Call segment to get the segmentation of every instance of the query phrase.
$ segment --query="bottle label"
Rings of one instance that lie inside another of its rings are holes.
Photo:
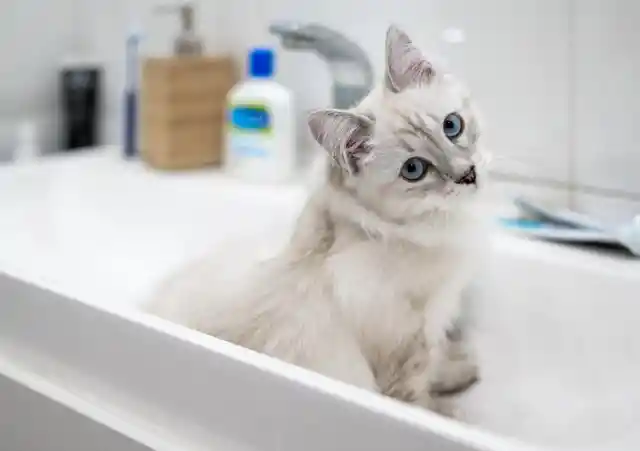
[[[270,112],[264,104],[249,104],[231,105],[229,109],[228,117],[231,139],[230,146],[233,153],[241,157],[263,158],[268,156],[268,152],[265,146],[265,139],[271,138],[272,130],[272,117]]]

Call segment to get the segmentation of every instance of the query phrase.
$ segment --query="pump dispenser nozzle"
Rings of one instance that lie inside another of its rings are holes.
[[[174,54],[178,56],[198,56],[203,54],[203,46],[202,39],[195,33],[195,12],[193,2],[183,2],[176,5],[165,5],[154,8],[157,13],[174,13],[178,12],[180,14],[181,30],[174,42]]]

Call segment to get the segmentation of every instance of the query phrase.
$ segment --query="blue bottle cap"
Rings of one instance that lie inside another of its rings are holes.
[[[268,78],[272,76],[274,71],[274,53],[272,49],[268,48],[255,48],[250,51],[248,64],[249,68],[249,76],[256,78]]]

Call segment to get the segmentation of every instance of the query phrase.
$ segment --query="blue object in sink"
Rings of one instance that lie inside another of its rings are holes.
[[[631,223],[620,226],[608,226],[579,213],[567,210],[553,211],[533,204],[523,199],[516,199],[515,202],[525,217],[521,218],[506,218],[499,221],[507,229],[519,232],[528,236],[560,242],[587,243],[613,245],[625,248],[633,254],[640,257],[640,214]]]

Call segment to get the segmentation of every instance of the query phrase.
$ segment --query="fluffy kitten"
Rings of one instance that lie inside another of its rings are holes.
[[[147,310],[168,319],[341,380],[412,403],[433,407],[432,393],[465,387],[477,378],[476,369],[461,341],[447,336],[461,311],[460,298],[482,256],[484,241],[479,194],[484,184],[479,125],[471,97],[454,78],[438,71],[398,28],[391,27],[387,34],[385,83],[352,111],[322,110],[310,114],[309,125],[313,136],[327,152],[330,162],[326,180],[310,197],[297,222],[296,229],[287,246],[279,254],[251,267],[228,267],[220,255],[194,264],[162,285]]]

